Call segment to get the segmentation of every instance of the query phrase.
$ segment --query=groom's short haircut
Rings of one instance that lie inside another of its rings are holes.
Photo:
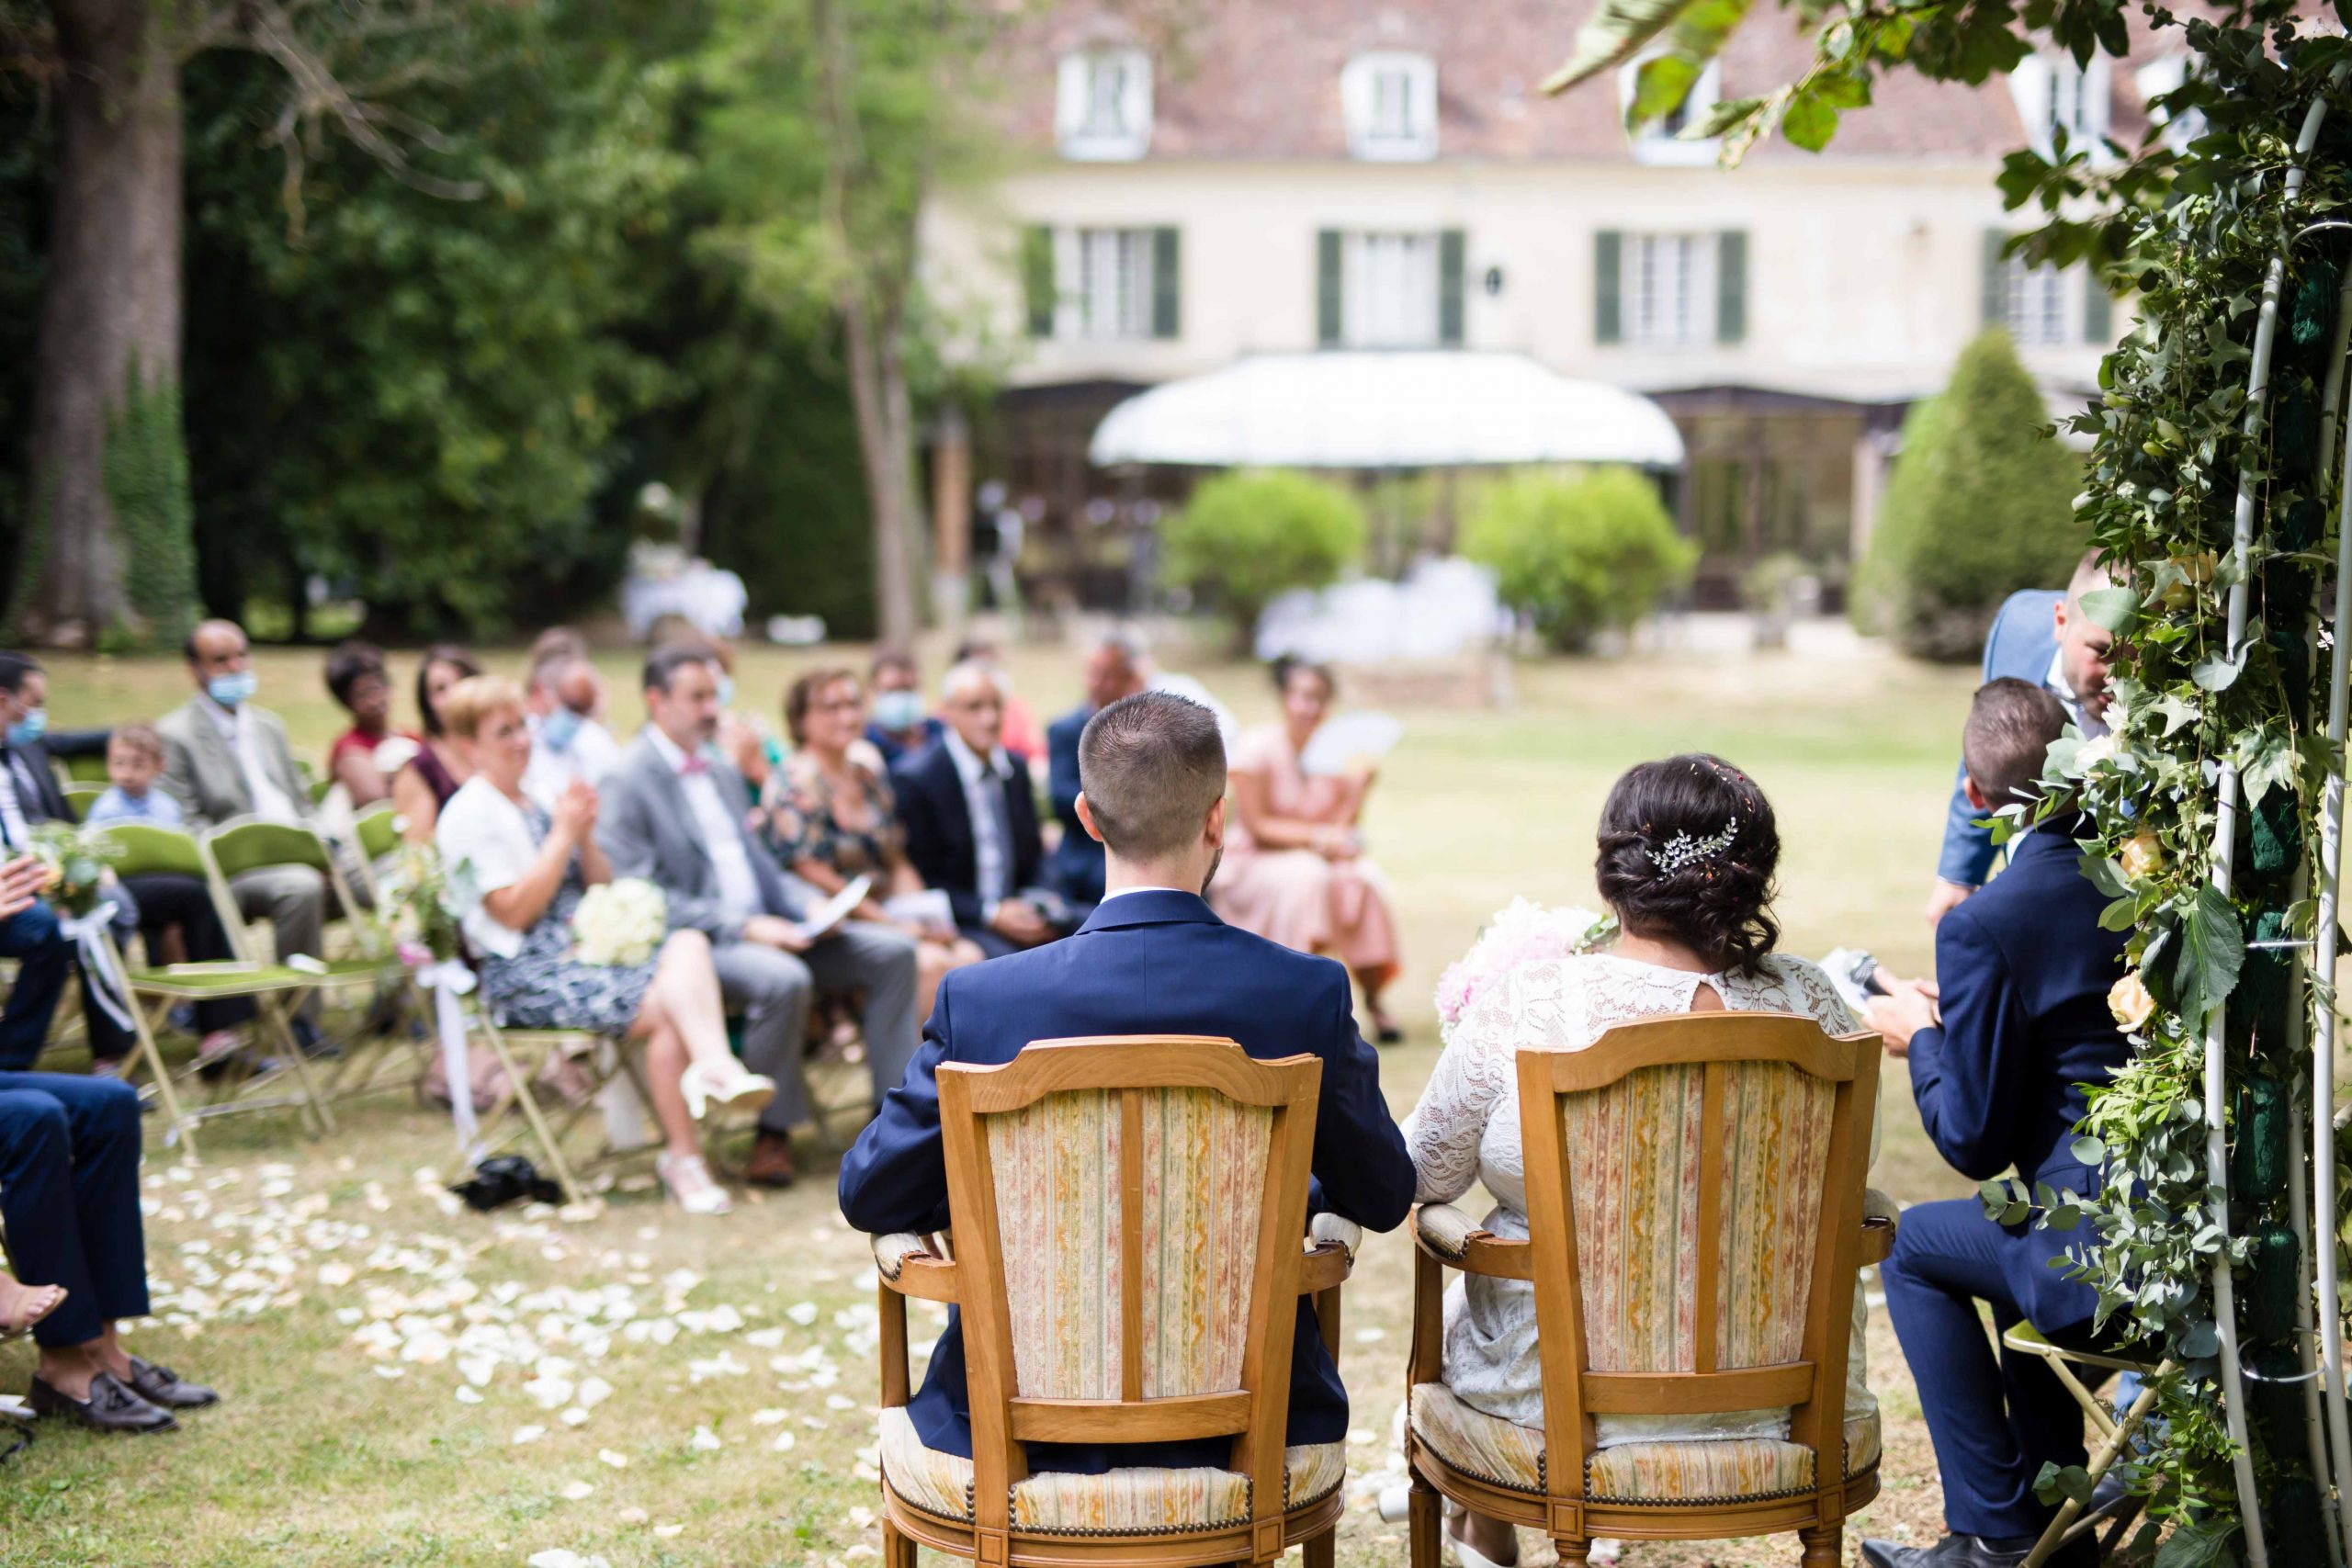
[[[1125,861],[1148,862],[1183,852],[1198,840],[1210,808],[1225,794],[1227,764],[1216,713],[1204,705],[1171,693],[1148,689],[1105,705],[1087,722],[1079,743],[1080,786],[1107,848]]]
[[[2002,677],[1984,683],[1975,694],[1962,735],[1962,758],[1967,773],[1995,808],[2023,799],[2036,799],[2048,746],[2061,736],[2068,721],[2064,708],[2047,688],[2020,679]]]

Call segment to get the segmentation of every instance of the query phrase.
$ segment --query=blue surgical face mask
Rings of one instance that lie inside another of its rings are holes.
[[[206,688],[209,695],[222,707],[234,709],[254,695],[257,688],[257,678],[250,670],[217,675],[209,679]]]
[[[888,733],[904,733],[919,728],[925,716],[921,694],[913,691],[896,690],[877,693],[873,699],[872,709],[874,723]]]
[[[557,751],[566,750],[580,733],[583,721],[582,716],[567,706],[560,705],[540,723],[539,739],[550,749]]]
[[[734,679],[729,675],[721,672],[716,679],[716,694],[718,704],[721,710],[730,709],[733,704],[736,689]]]
[[[24,747],[39,741],[46,732],[46,707],[35,707],[27,710],[21,718],[6,728],[6,739],[11,747]]]

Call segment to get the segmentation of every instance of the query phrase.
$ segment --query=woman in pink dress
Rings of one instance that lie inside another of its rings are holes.
[[[1336,776],[1308,776],[1299,759],[1333,703],[1334,682],[1330,670],[1317,663],[1284,660],[1275,665],[1283,717],[1244,734],[1229,761],[1231,803],[1225,857],[1210,895],[1219,915],[1230,923],[1299,951],[1326,953],[1344,963],[1361,985],[1377,1039],[1396,1043],[1402,1035],[1382,1004],[1382,992],[1400,967],[1386,880],[1363,852],[1358,822],[1375,769],[1366,761]]]

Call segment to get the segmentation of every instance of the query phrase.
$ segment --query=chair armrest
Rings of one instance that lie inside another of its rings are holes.
[[[1875,1189],[1865,1189],[1863,1206],[1861,1261],[1868,1266],[1882,1263],[1891,1255],[1899,1227],[1900,1205],[1887,1194]]]
[[[1351,1277],[1357,1245],[1361,1241],[1362,1228],[1338,1215],[1327,1213],[1315,1215],[1310,1223],[1310,1233],[1305,1243],[1305,1257],[1298,1276],[1298,1291],[1301,1295],[1317,1295],[1340,1286]]]
[[[1532,1248],[1527,1242],[1498,1239],[1452,1204],[1425,1204],[1414,1211],[1413,1226],[1416,1247],[1422,1252],[1460,1271],[1491,1277],[1521,1280],[1532,1280]]]
[[[1311,1216],[1307,1250],[1314,1251],[1327,1244],[1335,1243],[1341,1247],[1351,1263],[1359,1252],[1363,1236],[1362,1226],[1336,1213],[1325,1212]]]
[[[959,1280],[955,1263],[938,1256],[930,1238],[908,1233],[896,1233],[873,1238],[873,1249],[877,1270],[885,1287],[900,1295],[953,1303],[959,1300]]]

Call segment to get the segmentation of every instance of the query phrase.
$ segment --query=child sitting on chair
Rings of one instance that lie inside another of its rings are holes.
[[[128,821],[163,827],[178,827],[183,819],[178,801],[154,785],[165,761],[160,734],[148,724],[133,723],[116,728],[109,739],[106,760],[110,787],[92,804],[85,819],[92,825]]]

